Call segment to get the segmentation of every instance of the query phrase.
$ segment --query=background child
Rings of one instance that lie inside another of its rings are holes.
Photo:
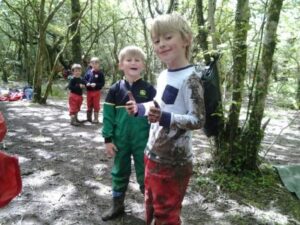
[[[150,30],[154,50],[161,61],[167,65],[167,69],[161,72],[157,81],[157,94],[154,101],[146,104],[137,104],[133,101],[127,102],[127,109],[130,114],[148,115],[148,120],[152,123],[150,131],[149,138],[145,152],[145,190],[146,224],[150,225],[153,219],[157,225],[165,224],[172,225],[177,225],[181,223],[180,218],[180,214],[182,203],[192,171],[192,159],[191,130],[202,128],[204,124],[205,112],[203,94],[203,90],[200,78],[195,72],[194,68],[189,62],[189,54],[192,41],[192,32],[186,21],[180,16],[176,14],[169,14],[157,17],[154,21]]]
[[[102,133],[105,140],[106,151],[107,155],[114,158],[114,164],[112,170],[112,194],[113,200],[111,208],[101,216],[104,221],[112,219],[123,213],[124,213],[124,202],[125,192],[127,188],[131,171],[131,156],[133,156],[137,180],[140,187],[141,192],[144,193],[144,151],[148,138],[150,124],[149,125],[146,117],[137,117],[129,116],[125,107],[126,102],[134,98],[137,103],[147,102],[152,100],[155,96],[156,92],[152,85],[142,80],[141,73],[144,68],[145,54],[141,49],[135,46],[128,46],[121,50],[119,54],[119,68],[124,72],[125,78],[116,82],[111,87],[104,103],[103,114],[103,129]]]
[[[68,87],[70,91],[69,96],[69,112],[71,119],[71,125],[77,126],[80,124],[78,118],[78,113],[80,110],[83,100],[82,93],[82,89],[85,88],[85,83],[82,79],[81,76],[82,71],[81,66],[80,64],[73,64],[71,68],[72,74],[72,78],[70,79]]]
[[[87,121],[95,123],[99,123],[99,119],[100,103],[101,94],[100,91],[104,85],[105,83],[104,75],[100,70],[100,62],[99,58],[95,57],[92,57],[90,61],[90,65],[92,68],[86,72],[85,77],[84,75],[84,80],[86,84],[87,92]],[[92,115],[94,109],[94,119],[92,122]]]

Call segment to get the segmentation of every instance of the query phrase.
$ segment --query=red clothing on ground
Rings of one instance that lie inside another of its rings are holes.
[[[5,136],[6,132],[7,132],[7,128],[6,125],[5,120],[1,112],[0,113],[0,142],[2,141]]]
[[[153,219],[155,220],[155,225],[181,225],[180,214],[182,206],[182,202],[188,185],[189,180],[192,174],[192,164],[188,164],[183,166],[176,165],[176,166],[167,165],[155,162],[145,156],[145,196],[146,218],[146,224],[150,225]]]
[[[70,92],[69,95],[69,113],[70,115],[74,115],[79,112],[83,101],[83,97],[80,95],[75,94]]]
[[[100,110],[100,100],[101,94],[99,90],[94,90],[96,91],[87,91],[87,111],[90,112],[94,109],[94,112],[99,112]]]
[[[0,207],[4,207],[6,205],[16,196],[21,192],[22,187],[22,183],[20,174],[20,170],[17,158],[9,155],[4,152],[0,151]],[[6,133],[7,129],[6,125],[5,120],[1,112],[0,113],[0,141],[2,141]]]
[[[17,157],[11,156],[1,151],[0,152],[0,207],[4,207],[5,206],[15,197],[21,192],[22,187],[22,183],[20,173],[20,169],[18,161]]]

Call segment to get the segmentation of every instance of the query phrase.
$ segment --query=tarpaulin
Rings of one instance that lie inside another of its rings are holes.
[[[277,170],[282,181],[284,185],[290,192],[295,193],[299,200],[300,198],[300,164],[295,164],[291,165],[276,165],[274,166]]]

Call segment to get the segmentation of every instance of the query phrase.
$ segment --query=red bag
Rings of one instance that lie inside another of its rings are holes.
[[[15,197],[21,192],[22,187],[22,183],[20,174],[20,170],[18,160],[15,156],[11,156],[1,151],[0,152],[0,208],[5,206],[6,205]]]
[[[2,141],[5,136],[6,132],[7,132],[7,128],[6,125],[5,120],[1,112],[0,113],[0,142]]]

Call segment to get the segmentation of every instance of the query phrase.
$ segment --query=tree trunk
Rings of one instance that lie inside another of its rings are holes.
[[[297,83],[296,96],[296,100],[297,108],[300,109],[300,66],[298,62],[297,67],[297,76],[298,74],[297,78],[298,76],[297,81],[298,81]]]
[[[244,86],[244,82],[246,73],[247,61],[247,33],[249,25],[250,12],[248,0],[238,0],[235,19],[234,42],[232,53],[233,55],[233,84],[232,103],[230,108],[229,117],[228,123],[226,125],[226,129],[224,139],[225,145],[229,147],[224,153],[224,161],[226,165],[230,167],[234,167],[240,159],[242,155],[240,147],[238,141],[240,133],[239,122],[239,118],[242,100],[242,95]]]
[[[40,103],[41,99],[42,87],[42,78],[44,59],[45,53],[44,48],[45,50],[46,36],[45,29],[43,25],[45,18],[44,10],[45,6],[45,0],[41,0],[40,6],[39,8],[38,21],[37,19],[38,24],[39,36],[38,43],[38,47],[36,57],[34,73],[33,82],[33,102],[35,102]]]
[[[6,69],[6,68],[3,67],[2,69],[3,75],[2,76],[2,80],[4,83],[8,83],[8,73]]]
[[[65,0],[63,0],[59,1],[55,7],[50,11],[49,15],[45,16],[45,0],[41,0],[41,2],[37,11],[38,11],[38,17],[37,19],[39,35],[38,43],[38,47],[36,57],[34,73],[33,84],[33,91],[34,89],[33,97],[33,101],[39,103],[46,103],[43,101],[42,94],[42,76],[45,71],[45,67],[46,53],[47,52],[46,47],[46,31],[48,26],[50,22],[53,18],[55,14],[61,7],[64,4]]]
[[[253,104],[252,111],[250,115],[249,124],[245,130],[242,141],[243,147],[246,151],[247,158],[244,165],[244,169],[248,170],[252,170],[257,169],[258,159],[258,154],[264,130],[261,128],[261,124],[263,117],[266,99],[272,70],[273,56],[275,51],[276,45],[276,33],[281,11],[283,0],[271,0],[267,15],[267,19],[266,28],[263,41],[262,57],[261,58],[260,72],[257,77],[255,89],[254,103]]]
[[[71,30],[71,35],[75,34],[74,38],[72,40],[72,59],[73,63],[77,63],[81,64],[82,51],[81,46],[81,39],[79,22],[80,20],[80,12],[81,14],[80,5],[80,1],[78,0],[72,0],[71,3],[72,8],[71,23],[72,23]],[[77,30],[77,34],[76,32]]]
[[[197,18],[198,32],[198,36],[197,41],[204,53],[204,58],[207,65],[210,61],[210,57],[208,53],[208,44],[207,39],[208,33],[206,28],[205,27],[205,23],[203,11],[203,1],[201,0],[196,0],[196,10]]]
[[[218,43],[220,43],[220,42],[216,37],[215,19],[214,18],[216,7],[216,1],[218,0],[212,0],[208,1],[208,18],[209,28],[210,34],[212,38],[212,49],[216,50],[217,48]]]

